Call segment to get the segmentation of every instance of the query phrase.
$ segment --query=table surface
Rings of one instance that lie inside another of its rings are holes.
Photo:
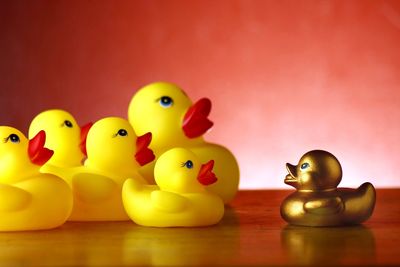
[[[69,222],[54,230],[42,231],[0,233],[0,266],[7,266],[135,266],[152,265],[175,266],[211,265],[244,266],[277,265],[282,266],[331,264],[336,265],[400,265],[400,189],[377,189],[377,202],[374,213],[368,221],[361,226],[320,228],[288,226],[280,217],[279,206],[284,197],[293,191],[283,190],[240,191],[234,201],[226,210],[224,218],[218,225],[198,228],[155,228],[138,226],[131,222],[89,222],[85,223]]]

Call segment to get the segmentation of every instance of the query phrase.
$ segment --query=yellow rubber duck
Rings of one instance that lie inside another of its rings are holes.
[[[148,85],[140,89],[133,97],[130,103],[128,113],[129,120],[137,134],[143,134],[147,132],[151,132],[153,137],[150,147],[153,150],[157,157],[166,151],[174,147],[184,147],[190,149],[199,157],[200,161],[205,162],[211,159],[215,161],[215,172],[218,178],[218,182],[208,187],[208,190],[217,194],[223,199],[224,203],[230,202],[234,197],[238,189],[239,183],[239,168],[236,160],[232,153],[226,148],[220,145],[206,142],[202,136],[211,128],[213,124],[208,118],[211,108],[211,101],[206,98],[202,98],[194,104],[183,90],[174,84],[163,82],[156,82]],[[154,183],[154,164],[150,164],[141,169],[143,175],[150,183]]]
[[[297,166],[292,165],[288,163],[286,166],[289,173],[285,179],[285,183],[296,188],[297,191],[288,196],[283,202],[281,206],[281,214],[283,219],[291,224],[307,226],[336,226],[362,223],[371,216],[375,205],[376,194],[373,185],[369,183],[364,183],[358,189],[340,188],[336,188],[342,179],[342,169],[340,164],[336,157],[327,151],[319,150],[314,150],[308,152],[302,156]]]
[[[80,166],[86,155],[86,151],[84,149],[84,144],[88,131],[93,123],[89,123],[82,127],[78,125],[74,117],[67,111],[59,109],[53,109],[44,111],[37,115],[32,121],[29,128],[29,139],[36,135],[39,131],[44,130],[46,133],[46,142],[45,146],[54,151],[54,154],[51,158],[45,165],[54,165],[60,167],[69,167]]]
[[[63,224],[67,219],[71,212],[72,206],[72,193],[70,188],[67,183],[60,178],[53,175],[40,173],[39,168],[54,155],[52,151],[44,147],[45,140],[46,136],[44,131],[40,131],[34,138],[29,141],[20,131],[14,128],[6,126],[0,126],[0,208],[0,231],[12,231],[35,230],[49,229],[57,227]]]
[[[199,159],[191,150],[183,148],[173,148],[160,156],[155,165],[154,174],[157,185],[147,185],[138,181],[133,179],[129,179],[124,183],[122,197],[125,208],[130,218],[136,223],[143,226],[164,227],[188,227],[212,225],[218,223],[224,215],[224,203],[220,197],[206,190],[204,186],[217,182],[217,178],[212,171],[214,163],[212,160],[202,166]]]
[[[133,178],[141,181],[145,180],[137,173],[140,166],[152,161],[155,157],[147,147],[151,140],[151,133],[138,138],[127,120],[116,117],[109,117],[100,120],[93,124],[88,133],[86,141],[87,158],[83,166],[67,168],[62,168],[51,165],[46,166],[42,171],[54,174],[63,178],[72,188],[74,199],[74,205],[72,213],[68,220],[73,221],[120,221],[129,220],[122,203],[121,191],[123,183],[128,178]]]

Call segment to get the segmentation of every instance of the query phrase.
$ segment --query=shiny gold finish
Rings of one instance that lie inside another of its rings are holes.
[[[331,153],[320,150],[313,150],[303,155],[300,160],[297,166],[287,163],[286,166],[289,173],[285,178],[284,182],[289,185],[295,187],[297,191],[288,196],[283,202],[281,206],[281,215],[284,220],[293,225],[312,226],[336,226],[362,223],[371,216],[375,205],[376,194],[373,185],[369,183],[364,183],[357,189],[341,188],[337,188],[342,176],[342,170],[339,161]]]

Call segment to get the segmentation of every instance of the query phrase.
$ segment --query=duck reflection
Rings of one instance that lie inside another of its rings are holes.
[[[43,266],[102,265],[122,265],[123,239],[125,233],[135,226],[129,222],[94,222],[88,223],[72,222],[68,222],[57,229],[42,231],[8,232],[0,233],[0,265],[9,266],[39,265]]]
[[[221,259],[226,259],[226,255],[232,255],[239,251],[239,229],[235,212],[232,208],[226,207],[225,215],[220,223],[210,227],[188,228],[161,228],[143,227],[136,225],[132,222],[68,222],[57,229],[42,231],[8,232],[0,233],[0,266],[11,266],[38,265],[53,266],[71,266],[75,265],[104,266],[159,265],[193,265],[193,263],[214,265]]]
[[[208,266],[217,264],[219,262],[226,261],[227,255],[233,255],[238,252],[240,247],[239,242],[239,230],[235,213],[233,209],[227,207],[225,211],[225,216],[219,224],[208,227],[184,228],[163,228],[143,227],[137,226],[125,233],[124,258],[124,263],[134,263],[144,265],[185,266],[194,265],[203,265]]]
[[[281,243],[285,251],[288,255],[290,261],[299,264],[334,264],[372,262],[375,257],[375,239],[372,231],[364,226],[334,227],[314,227],[286,226],[281,232]]]

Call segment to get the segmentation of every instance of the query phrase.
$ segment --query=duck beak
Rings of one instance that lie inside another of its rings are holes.
[[[79,146],[82,152],[85,156],[87,156],[86,141],[88,133],[90,129],[93,125],[93,124],[94,123],[90,122],[81,127],[80,139],[80,144]]]
[[[211,160],[205,164],[202,165],[197,178],[200,183],[205,186],[215,183],[217,180],[216,174],[212,172],[212,171],[214,164],[214,160]]]
[[[296,187],[295,185],[298,183],[297,176],[297,166],[287,163],[286,166],[287,169],[289,173],[290,174],[286,175],[284,182],[289,185]]]
[[[44,130],[41,130],[35,137],[30,140],[29,139],[28,150],[28,154],[32,163],[33,163],[40,166],[44,165],[52,156],[54,153],[54,151],[44,147],[44,146],[46,139],[46,135]]]
[[[208,116],[211,110],[211,101],[207,98],[202,98],[189,108],[185,115],[183,120],[183,124],[182,128],[186,136],[190,138],[195,138],[200,136],[207,132],[213,125],[213,122],[208,119]]]
[[[135,158],[137,162],[138,162],[140,166],[143,166],[151,162],[155,159],[155,156],[153,152],[148,146],[150,145],[152,138],[152,134],[153,133],[149,132],[141,136],[137,137],[136,144],[136,151]]]

